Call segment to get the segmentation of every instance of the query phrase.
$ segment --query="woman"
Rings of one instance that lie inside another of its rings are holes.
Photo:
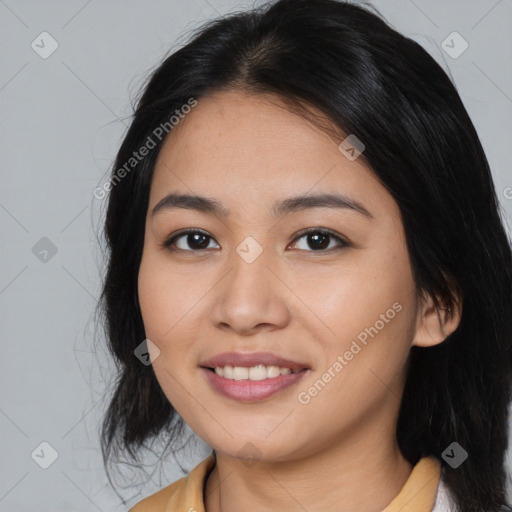
[[[512,251],[501,221],[489,165],[470,118],[448,76],[418,44],[394,31],[377,15],[355,5],[333,0],[280,0],[252,11],[226,16],[203,27],[186,46],[168,57],[149,78],[115,162],[104,231],[110,252],[102,297],[110,349],[119,364],[119,380],[103,425],[102,442],[105,463],[123,449],[135,459],[144,442],[162,436],[172,448],[185,421],[213,450],[188,476],[136,504],[133,512],[182,510],[216,512],[236,510],[442,511],[512,510],[506,503],[504,458],[507,445],[507,410],[510,400],[512,321]]]

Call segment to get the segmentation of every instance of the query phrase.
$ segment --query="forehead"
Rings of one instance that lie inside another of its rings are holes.
[[[291,161],[303,158],[312,149],[317,151],[336,146],[336,142],[325,133],[297,113],[291,112],[284,102],[276,95],[257,95],[239,91],[222,91],[199,99],[197,106],[169,133],[161,152],[163,157],[169,157],[173,160],[185,158],[187,161],[215,157],[216,160],[229,159],[250,155],[257,162],[279,159],[284,157]],[[316,115],[326,118],[320,112],[316,111]],[[247,161],[244,167],[248,167],[251,162]],[[306,149],[303,143],[308,143]]]
[[[236,91],[223,91],[198,100],[198,104],[173,129],[167,137],[156,162],[151,190],[151,202],[152,206],[165,194],[179,189],[183,193],[215,196],[223,202],[243,207],[260,208],[283,196],[334,191],[350,195],[370,198],[375,206],[394,207],[389,202],[392,198],[361,159],[351,161],[340,152],[338,145],[346,136],[340,133],[339,141],[297,113],[290,112],[277,96],[252,95]]]

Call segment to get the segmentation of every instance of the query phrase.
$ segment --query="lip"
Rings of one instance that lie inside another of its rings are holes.
[[[204,373],[210,384],[217,392],[226,397],[242,402],[256,402],[267,398],[295,384],[311,371],[308,368],[298,372],[257,381],[245,380],[233,380],[224,378],[219,376],[214,372],[207,368],[201,368],[202,373]]]
[[[284,358],[270,352],[256,352],[252,353],[234,352],[226,352],[217,355],[199,364],[202,368],[209,368],[222,367],[228,365],[232,366],[247,367],[256,366],[260,364],[267,366],[271,365],[288,368],[294,371],[298,371],[309,368],[307,364],[293,361]]]
[[[267,398],[295,384],[312,370],[307,365],[286,359],[269,352],[248,353],[226,352],[213,357],[200,364],[202,372],[214,390],[226,397],[242,402],[256,402]],[[217,375],[211,368],[228,366],[251,367],[260,364],[268,366],[273,365],[288,368],[296,372],[286,375],[254,381],[248,379],[240,380],[227,379]]]

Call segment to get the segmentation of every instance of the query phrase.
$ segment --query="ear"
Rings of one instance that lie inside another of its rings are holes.
[[[416,321],[416,328],[412,344],[416,346],[427,347],[433,346],[441,343],[452,333],[456,330],[460,322],[462,311],[462,298],[457,294],[457,303],[451,310],[443,305],[435,306],[433,298],[429,295],[422,295],[418,301]]]

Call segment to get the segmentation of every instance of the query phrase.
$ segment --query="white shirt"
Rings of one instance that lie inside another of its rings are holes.
[[[454,509],[451,507],[456,504],[450,493],[443,480],[443,473],[441,476],[438,486],[436,497],[432,511],[433,512],[453,512]]]

